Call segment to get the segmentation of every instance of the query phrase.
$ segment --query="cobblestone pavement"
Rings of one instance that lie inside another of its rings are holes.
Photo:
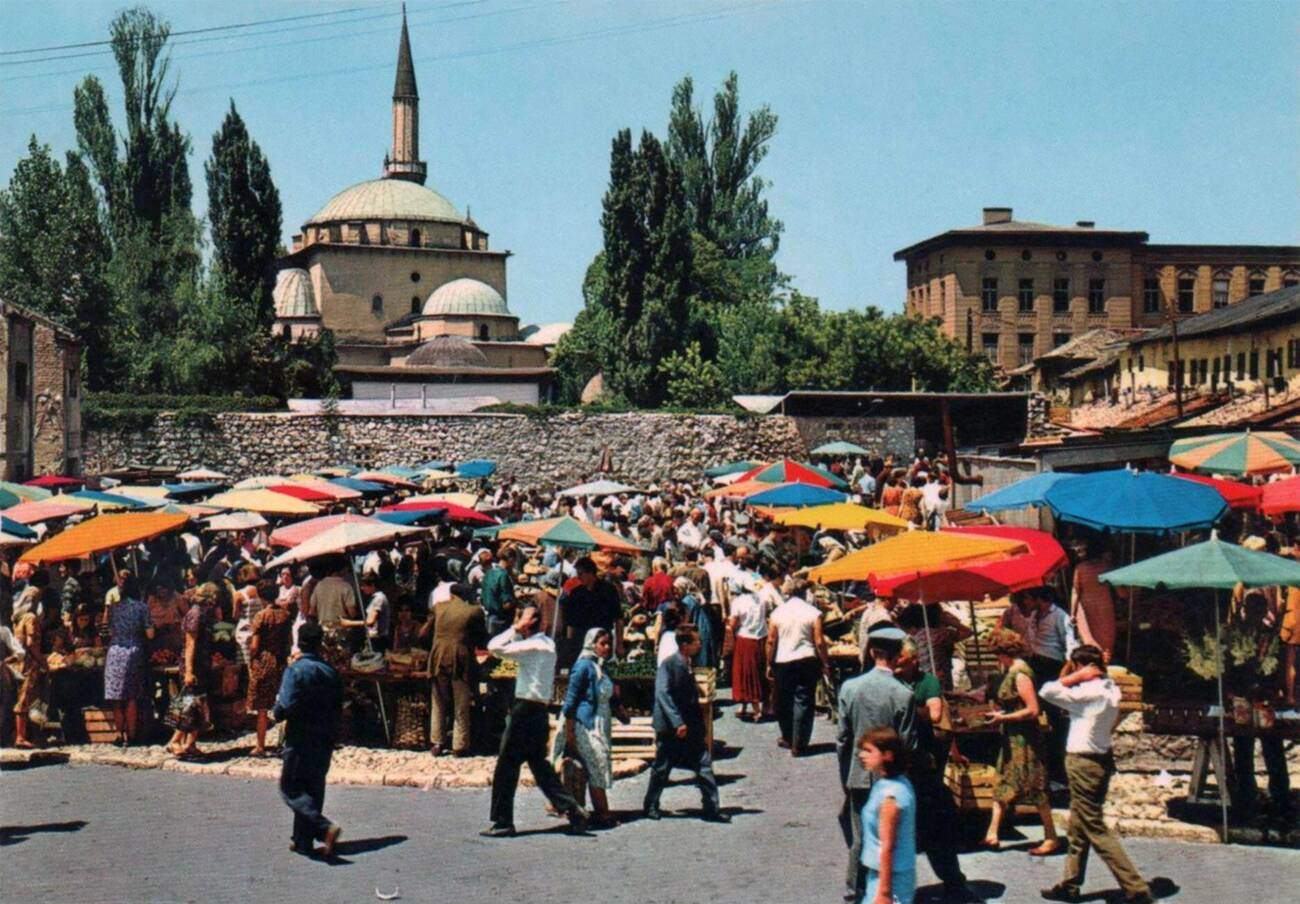
[[[699,795],[686,781],[668,789],[663,804],[677,815],[657,823],[639,820],[583,838],[568,837],[542,811],[542,799],[535,790],[520,790],[517,812],[521,838],[489,841],[476,835],[486,822],[488,791],[363,787],[331,787],[325,810],[344,827],[340,864],[326,865],[287,852],[289,818],[272,781],[69,763],[0,773],[0,897],[7,901],[88,902],[317,900],[327,902],[376,901],[376,890],[419,902],[599,901],[615,904],[839,902],[845,851],[835,818],[839,803],[830,724],[819,720],[813,757],[794,761],[774,745],[774,725],[746,726],[727,713],[716,726],[734,750],[715,764],[732,825],[705,824],[694,819]],[[1130,838],[1126,843],[1138,867],[1149,877],[1167,877],[1178,886],[1172,901],[1217,904],[1249,897],[1253,904],[1293,901],[1300,852]],[[1011,842],[1003,853],[962,856],[973,887],[992,901],[1029,902],[1059,875],[1061,860],[1034,861],[1022,851],[1041,831],[1029,824],[1024,843]],[[639,804],[645,776],[617,782],[612,804],[631,818]],[[1087,890],[1098,895],[1112,887],[1109,874],[1097,863]],[[923,864],[919,882],[933,887],[933,877]]]

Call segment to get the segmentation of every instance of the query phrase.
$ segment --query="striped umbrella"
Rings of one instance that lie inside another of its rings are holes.
[[[1242,433],[1225,433],[1176,440],[1170,447],[1169,460],[1178,467],[1205,473],[1224,473],[1238,475],[1267,474],[1288,471],[1300,464],[1300,441],[1283,432],[1258,432],[1246,431]]]
[[[579,549],[602,549],[636,555],[647,551],[641,547],[609,532],[566,516],[557,518],[523,521],[478,530],[475,535],[488,535],[511,540],[534,546],[541,545],[558,546]]]
[[[847,484],[840,478],[828,471],[813,465],[786,459],[757,467],[744,474],[738,481],[753,480],[764,483],[788,483],[795,482],[827,487],[846,488]]]

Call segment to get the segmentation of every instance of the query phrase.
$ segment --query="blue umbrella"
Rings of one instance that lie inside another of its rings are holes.
[[[167,491],[167,495],[174,498],[183,498],[189,496],[204,496],[211,495],[228,485],[218,482],[205,481],[203,482],[186,482],[171,484],[162,484],[163,488]]]
[[[448,470],[451,466],[451,462],[443,460],[432,460],[423,463],[418,466],[419,472],[434,471],[443,471]]]
[[[400,478],[409,480],[422,472],[422,469],[402,466],[391,466],[381,469],[381,473],[386,473]]]
[[[485,478],[493,474],[496,469],[496,463],[488,460],[474,460],[458,464],[456,474],[461,477],[475,479]]]
[[[1161,533],[1211,528],[1229,509],[1221,494],[1209,486],[1161,474],[1120,469],[1080,475],[1057,483],[1045,493],[1044,500],[1058,519],[1081,524],[1097,530],[1136,533]]]
[[[377,496],[387,495],[392,489],[384,484],[347,477],[339,477],[331,478],[329,482],[360,492],[364,495]]]
[[[745,498],[745,504],[779,507],[802,507],[847,501],[846,494],[832,489],[803,483],[791,483],[758,492]]]
[[[38,536],[36,532],[26,525],[3,516],[0,516],[0,532],[15,537],[22,539],[34,539]]]
[[[376,512],[373,517],[381,521],[405,526],[427,521],[440,519],[446,510],[437,508],[424,509],[396,510]]]
[[[1077,474],[1050,471],[1040,473],[1000,488],[966,504],[964,508],[968,510],[989,512],[1023,508],[1031,506],[1038,507],[1046,504],[1044,497],[1047,491],[1061,481],[1077,477]]]

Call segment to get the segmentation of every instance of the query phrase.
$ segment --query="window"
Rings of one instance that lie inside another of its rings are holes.
[[[1053,347],[1057,348],[1066,344],[1071,341],[1071,334],[1067,332],[1057,332],[1053,334]]]
[[[1106,314],[1105,303],[1105,280],[1100,278],[1089,279],[1088,300],[1088,314],[1093,315],[1102,315]]]
[[[999,345],[999,333],[983,333],[981,336],[981,345],[982,353],[992,361],[996,361],[998,357]]]
[[[1253,349],[1249,354],[1249,378],[1252,380],[1259,380],[1259,352]]]
[[[1287,367],[1291,369],[1300,369],[1300,338],[1289,340],[1287,346]]]
[[[1053,283],[1053,314],[1069,314],[1069,298],[1070,284],[1068,278],[1056,278]]]
[[[375,294],[371,300],[371,311],[375,314],[383,314],[383,299],[381,295]]]
[[[420,314],[422,310],[421,298],[417,295],[413,295],[411,298],[411,314],[416,315]]]
[[[1220,381],[1222,360],[1216,356],[1213,360],[1211,384],[1212,388],[1217,388]]]
[[[984,252],[984,256],[985,260],[991,261],[995,259],[996,255],[993,250],[989,249]]]
[[[1244,352],[1239,352],[1237,355],[1236,366],[1236,380],[1240,381],[1245,379],[1246,369],[1246,357]]]
[[[421,247],[421,232],[417,227],[410,230],[409,239],[409,245],[412,247]]]
[[[1192,313],[1194,309],[1194,300],[1195,278],[1186,276],[1180,276],[1177,281],[1177,304],[1179,313]]]
[[[419,283],[421,279],[421,274],[417,271],[412,271],[410,274],[410,281],[413,283]]]
[[[479,341],[489,341],[490,337],[489,332],[489,328],[487,324],[480,324],[478,329]]]
[[[1138,357],[1138,371],[1142,373],[1145,369],[1145,364],[1144,355],[1140,354]]]
[[[1162,308],[1160,284],[1158,278],[1145,278],[1143,285],[1143,313],[1152,314],[1160,313]]]
[[[1264,293],[1265,289],[1265,276],[1261,273],[1251,273],[1248,282],[1248,296],[1253,297]]]
[[[1034,334],[1030,333],[1018,333],[1017,362],[1018,366],[1032,363],[1034,355]]]
[[[28,366],[26,362],[16,362],[13,367],[13,376],[14,396],[20,401],[26,400],[28,395]]]
[[[1212,305],[1215,309],[1227,307],[1229,303],[1229,279],[1225,276],[1216,276],[1212,284]]]
[[[1034,309],[1034,283],[1032,279],[1020,279],[1018,286],[1018,309],[1020,313],[1033,313]]]
[[[987,277],[982,280],[981,297],[982,311],[996,313],[998,304],[998,280],[994,277]]]

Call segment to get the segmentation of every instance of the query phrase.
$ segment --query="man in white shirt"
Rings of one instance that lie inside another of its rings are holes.
[[[487,649],[495,656],[515,660],[517,667],[515,695],[502,738],[492,783],[490,827],[479,834],[485,837],[513,837],[516,833],[513,816],[514,799],[521,765],[527,762],[536,783],[556,810],[568,818],[571,830],[583,831],[589,816],[563,786],[548,758],[547,749],[549,726],[547,707],[554,693],[556,650],[552,639],[540,631],[540,611],[534,606],[525,606],[519,610],[511,627],[490,640]]]
[[[685,549],[698,549],[704,541],[705,533],[702,525],[704,514],[700,509],[691,509],[687,519],[677,528],[677,538],[680,545]]]
[[[801,598],[808,589],[807,581],[791,578],[786,583],[787,600],[770,614],[766,646],[768,679],[775,682],[777,698],[777,717],[781,735],[778,745],[789,749],[794,757],[802,756],[810,741],[815,714],[815,692],[818,681],[829,668],[827,645],[822,634],[822,615],[820,609]]]
[[[1148,904],[1153,901],[1150,889],[1127,856],[1117,835],[1106,824],[1103,811],[1110,780],[1115,771],[1110,735],[1119,719],[1120,687],[1107,676],[1102,650],[1090,644],[1075,648],[1057,680],[1044,683],[1039,692],[1043,700],[1063,709],[1069,716],[1065,766],[1069,781],[1070,798],[1069,847],[1062,880],[1041,893],[1048,900],[1071,902],[1080,901],[1089,851],[1094,848],[1119,882],[1126,904]]]

